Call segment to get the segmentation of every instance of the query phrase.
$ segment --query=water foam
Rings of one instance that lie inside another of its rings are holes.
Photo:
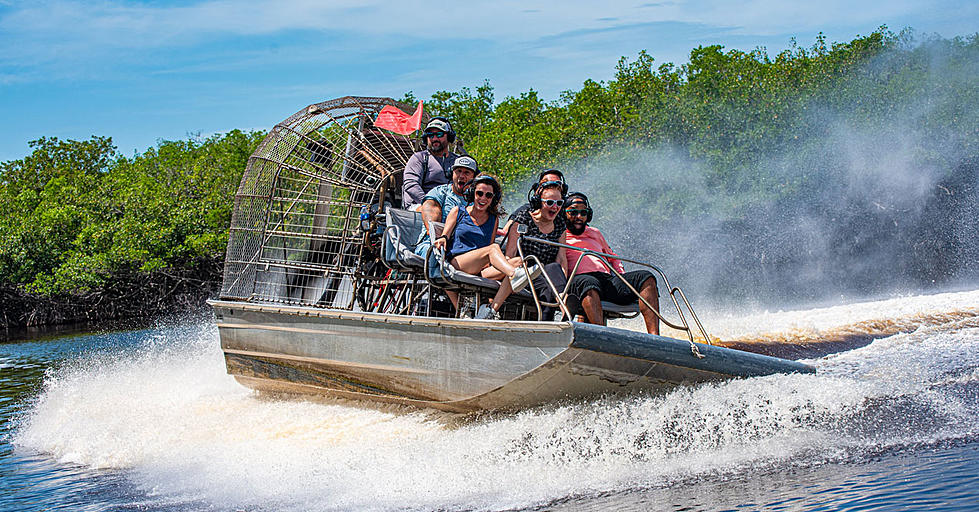
[[[789,344],[803,345],[830,344],[857,338],[879,338],[930,326],[943,325],[957,320],[979,317],[979,290],[897,297],[889,299],[787,311],[767,311],[751,314],[726,312],[704,315],[706,327],[714,342],[725,343],[782,345]],[[613,321],[613,326],[644,332],[642,320],[638,318]],[[663,327],[664,335],[682,339],[686,337],[682,332]]]
[[[123,468],[140,487],[159,499],[208,503],[216,509],[493,509],[537,506],[567,497],[667,486],[706,477],[725,478],[785,465],[810,465],[858,458],[888,450],[976,435],[979,328],[972,319],[960,319],[882,338],[865,347],[816,360],[818,375],[781,375],[678,388],[666,394],[555,405],[508,415],[490,415],[462,421],[439,413],[392,408],[367,408],[340,402],[275,401],[255,396],[226,376],[214,327],[195,324],[173,330],[153,331],[132,350],[88,356],[53,373],[15,435],[15,444],[67,461],[97,468]],[[834,310],[767,314],[769,326],[790,325],[804,318],[816,329],[831,329],[855,320],[916,315],[932,308],[962,308],[977,292],[972,295],[908,298],[857,305]],[[758,336],[753,324],[745,328],[746,336]]]

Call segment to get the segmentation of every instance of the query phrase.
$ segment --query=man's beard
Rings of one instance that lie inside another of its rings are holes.
[[[577,236],[582,234],[587,226],[587,223],[576,223],[569,222],[566,226],[567,230],[571,233]]]

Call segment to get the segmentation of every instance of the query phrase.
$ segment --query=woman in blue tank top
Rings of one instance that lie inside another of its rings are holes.
[[[514,291],[522,290],[529,280],[522,266],[522,260],[518,257],[506,258],[499,245],[494,243],[499,214],[498,208],[501,198],[501,186],[492,176],[484,175],[476,177],[463,193],[470,205],[464,208],[454,207],[447,216],[442,235],[432,243],[438,249],[445,251],[448,238],[454,238],[446,256],[454,268],[467,273],[501,281],[501,285],[489,308],[481,308],[476,318],[494,319],[504,300]]]

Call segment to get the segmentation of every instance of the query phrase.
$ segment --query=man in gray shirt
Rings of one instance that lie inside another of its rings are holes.
[[[425,194],[432,189],[439,185],[448,183],[450,179],[450,173],[457,156],[448,150],[448,144],[455,141],[455,133],[446,119],[441,117],[435,117],[427,124],[423,136],[427,149],[413,154],[407,161],[403,175],[403,208],[411,210],[417,210],[423,201]]]

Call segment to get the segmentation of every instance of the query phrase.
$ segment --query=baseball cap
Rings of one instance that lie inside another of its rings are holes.
[[[451,127],[447,121],[440,119],[432,119],[426,126],[425,130],[426,132],[431,130],[449,132],[451,131]]]
[[[452,169],[460,167],[466,168],[471,170],[475,173],[478,173],[478,166],[476,160],[469,156],[465,155],[457,158],[454,163]]]

